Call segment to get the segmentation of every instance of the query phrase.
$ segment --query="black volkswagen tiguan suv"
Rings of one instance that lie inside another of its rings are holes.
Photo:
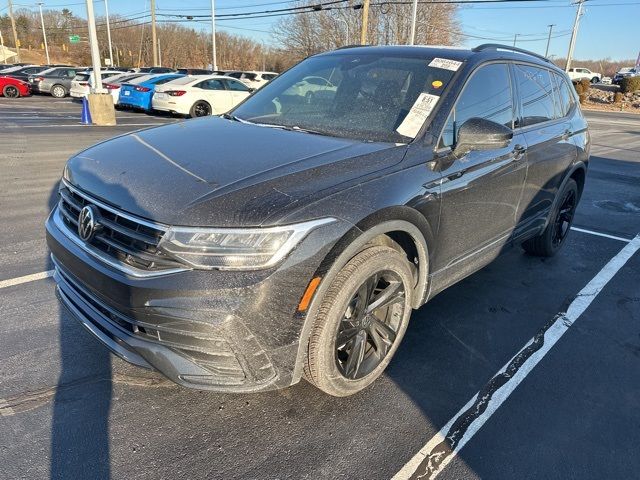
[[[345,396],[363,389],[381,375],[400,344],[412,312],[442,290],[483,267],[509,246],[520,245],[532,255],[553,256],[565,242],[585,181],[590,141],[586,123],[568,77],[545,58],[510,47],[484,44],[472,50],[397,46],[348,48],[312,56],[282,74],[226,115],[187,121],[126,134],[94,146],[72,157],[64,168],[59,201],[46,223],[59,297],[71,313],[114,353],[137,365],[155,369],[183,386],[233,392],[265,390],[293,385],[303,377],[330,395]]]

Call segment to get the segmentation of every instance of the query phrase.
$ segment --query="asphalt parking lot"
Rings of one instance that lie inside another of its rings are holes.
[[[117,128],[80,126],[80,106],[67,100],[35,97],[22,99],[0,99],[0,377],[0,479],[64,478],[189,479],[193,478],[362,479],[409,478],[474,479],[479,478],[620,479],[637,478],[640,467],[640,263],[640,163],[640,115],[587,112],[593,140],[592,157],[585,191],[565,250],[551,260],[526,256],[518,248],[441,294],[414,314],[401,348],[384,376],[365,392],[339,400],[325,395],[304,382],[286,390],[248,395],[231,395],[185,390],[148,371],[138,369],[111,355],[57,305],[42,223],[56,200],[56,187],[64,162],[72,153],[104,139],[136,129],[180,120],[119,111]]]

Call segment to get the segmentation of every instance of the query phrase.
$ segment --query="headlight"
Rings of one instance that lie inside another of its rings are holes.
[[[206,228],[172,227],[164,234],[158,246],[163,252],[196,268],[228,270],[234,269],[249,270],[267,268],[276,264],[288,255],[309,232],[318,226],[335,221],[332,217],[307,222],[283,226],[260,228],[220,228],[210,229]]]

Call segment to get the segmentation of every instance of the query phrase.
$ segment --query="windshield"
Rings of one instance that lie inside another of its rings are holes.
[[[241,120],[257,123],[310,131],[327,135],[370,141],[395,142],[405,143],[414,138],[422,124],[437,102],[441,93],[454,74],[455,70],[428,66],[434,58],[411,58],[370,54],[345,54],[328,55],[309,58],[273,80],[233,111],[233,116]],[[433,63],[442,65],[441,61]]]

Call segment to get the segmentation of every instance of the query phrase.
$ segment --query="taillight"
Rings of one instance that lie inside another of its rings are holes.
[[[34,81],[39,82],[40,82],[44,81],[44,77],[36,77],[34,80]]]
[[[152,89],[146,87],[140,86],[135,86],[134,89],[139,92],[148,92]]]
[[[109,90],[115,90],[120,88],[120,86],[119,85],[109,84],[103,84],[103,86]]]
[[[177,90],[174,90],[165,92],[167,94],[175,97],[184,95],[186,92],[187,91]]]
[[[88,86],[88,82],[79,82],[79,85],[82,86]]]

